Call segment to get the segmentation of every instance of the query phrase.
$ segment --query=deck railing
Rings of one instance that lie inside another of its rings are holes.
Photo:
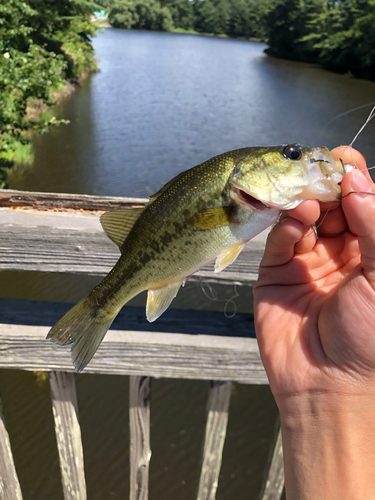
[[[160,377],[210,380],[206,428],[197,500],[215,500],[227,425],[232,381],[247,384],[268,384],[267,378],[260,359],[251,316],[237,315],[227,323],[222,314],[198,310],[194,316],[183,310],[172,310],[150,326],[136,308],[126,307],[126,315],[121,313],[84,373],[128,375],[130,385],[129,407],[130,427],[130,500],[147,500],[150,452],[150,408],[151,378]],[[145,204],[145,199],[118,198],[21,192],[0,189],[0,270],[12,270],[71,273],[104,276],[118,259],[119,251],[101,230],[98,214],[111,209],[139,207]],[[84,457],[79,423],[74,371],[71,361],[69,348],[59,347],[45,340],[48,330],[68,308],[66,304],[46,302],[7,300],[0,300],[0,368],[8,368],[49,372],[51,395],[64,498],[68,500],[83,500],[87,499],[84,471]],[[254,240],[234,264],[221,273],[215,275],[211,267],[204,268],[189,279],[213,283],[234,284],[250,286],[255,282],[264,243]],[[3,415],[0,410],[0,499],[5,500],[23,500]],[[284,480],[280,431],[276,422],[276,431],[259,500],[280,500],[283,491]]]

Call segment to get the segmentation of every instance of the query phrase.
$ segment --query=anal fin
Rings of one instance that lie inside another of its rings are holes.
[[[148,290],[146,309],[146,314],[148,322],[153,322],[167,309],[174,298],[175,298],[182,283],[183,282],[177,282],[162,288],[153,290]]]
[[[223,270],[232,263],[234,262],[244,247],[245,243],[240,243],[233,246],[222,251],[218,256],[215,263],[215,267],[214,271],[215,273],[219,272]]]

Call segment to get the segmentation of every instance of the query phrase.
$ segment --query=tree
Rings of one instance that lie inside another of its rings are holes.
[[[228,34],[233,37],[242,37],[247,38],[254,35],[252,30],[251,23],[250,19],[251,13],[249,6],[249,2],[245,0],[232,0],[230,5],[231,11],[230,22],[228,28]]]
[[[40,0],[0,0],[0,166],[10,166],[16,151],[28,145],[29,139],[25,133],[30,130],[37,132],[45,132],[50,125],[59,123],[51,113],[43,112],[54,104],[54,92],[62,87],[67,78],[78,77],[83,70],[96,68],[93,58],[93,48],[89,36],[95,33],[94,26],[90,23],[91,3],[85,0],[51,0],[47,2]],[[0,185],[4,184],[4,171],[0,175]]]
[[[214,3],[215,9],[213,28],[213,34],[227,34],[230,25],[231,15],[231,7],[228,0],[219,0]]]
[[[185,30],[189,30],[193,28],[194,24],[194,18],[193,5],[190,0],[161,0],[160,3],[162,6],[166,6],[170,11],[172,15],[173,22],[175,27],[181,28]]]
[[[215,25],[215,7],[211,1],[212,0],[197,0],[194,4],[195,27],[196,31],[206,33],[214,33]]]
[[[112,5],[109,11],[109,22],[115,27],[129,29],[139,29],[165,31],[171,31],[174,27],[172,15],[167,5],[162,7],[158,1],[154,0],[136,0],[133,2],[130,0],[116,0]]]
[[[341,72],[350,72],[357,76],[375,79],[375,0],[344,0],[340,2],[321,2],[321,8],[319,12],[309,13],[308,24],[308,34],[302,39],[316,56],[316,60],[326,67]]]
[[[119,0],[121,1],[116,1],[111,5],[108,16],[108,20],[111,25],[115,28],[131,29],[135,23],[139,19],[135,11],[135,6],[133,2],[126,0]]]
[[[297,43],[302,36],[306,34],[303,30],[303,23],[301,20],[300,0],[277,0],[269,5],[271,7],[264,17],[264,22],[266,25],[267,41],[270,47],[266,50],[270,54],[288,58],[298,58],[299,54]]]

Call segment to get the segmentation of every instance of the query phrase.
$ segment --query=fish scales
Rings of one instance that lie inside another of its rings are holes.
[[[185,172],[175,183],[146,208],[134,225],[133,229],[121,247],[122,254],[126,255],[126,260],[121,258],[113,271],[108,276],[109,280],[113,280],[115,275],[119,277],[116,289],[122,285],[123,277],[136,279],[133,296],[137,294],[136,286],[146,280],[151,288],[156,287],[160,288],[163,284],[181,276],[181,272],[185,271],[187,276],[194,272],[196,257],[191,264],[189,259],[184,260],[184,267],[181,263],[180,256],[194,252],[207,253],[206,249],[202,250],[202,245],[208,240],[207,244],[214,247],[213,253],[217,252],[218,244],[216,240],[220,238],[223,232],[222,228],[218,228],[213,234],[208,235],[204,232],[199,231],[193,239],[192,235],[198,231],[183,224],[189,215],[203,210],[210,200],[215,200],[214,206],[228,205],[230,201],[229,193],[226,187],[228,178],[233,168],[233,158],[224,155],[217,166],[212,160]],[[107,285],[107,278],[95,290],[98,294],[102,285],[106,285],[106,289],[101,295],[103,307],[108,298]],[[212,190],[208,195],[200,191],[197,186],[209,183]],[[178,210],[183,205],[183,211]],[[115,291],[112,282],[111,287]]]
[[[143,211],[139,209],[114,211],[103,215],[101,221],[106,234],[120,247],[121,257],[106,278],[64,316],[49,332],[48,338],[60,344],[72,344],[73,362],[78,370],[83,369],[95,353],[100,343],[115,317],[124,304],[143,290],[148,290],[146,313],[149,321],[154,321],[166,310],[186,278],[208,263],[216,261],[215,271],[219,272],[235,260],[246,242],[278,219],[281,210],[292,208],[308,198],[315,198],[322,201],[333,201],[339,199],[340,193],[339,183],[344,173],[342,166],[336,163],[326,148],[311,148],[295,144],[291,145],[238,149],[213,158],[176,176],[151,198]]]

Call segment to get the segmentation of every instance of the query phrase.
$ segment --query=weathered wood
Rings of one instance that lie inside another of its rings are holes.
[[[284,472],[283,455],[280,423],[280,419],[278,415],[275,427],[274,436],[270,451],[269,457],[267,463],[259,500],[280,500],[284,489]]]
[[[130,500],[148,500],[148,494],[149,464],[151,458],[150,441],[150,410],[151,380],[149,377],[141,376],[131,376],[129,380],[129,416],[130,438]]]
[[[255,339],[187,335],[175,333],[171,334],[112,330],[108,333],[93,359],[85,369],[85,373],[91,373],[121,375],[146,375],[157,377],[210,380],[220,380],[224,379],[249,384],[269,384],[260,359],[258,347]],[[62,370],[74,372],[69,347],[61,347],[45,340],[49,327],[0,324],[0,368],[13,368],[36,371]]]
[[[105,211],[120,208],[132,208],[136,206],[144,206],[148,199],[142,198],[130,198],[114,197],[94,196],[78,194],[46,193],[11,190],[0,190],[0,207],[7,207],[15,209],[26,208],[43,211],[48,210],[64,211],[69,210],[100,211]]]
[[[5,424],[5,420],[2,411],[2,404],[0,399],[0,500],[22,500],[22,495],[11,449],[9,437]]]
[[[126,308],[124,314],[125,331],[118,322],[109,333],[85,372],[94,373],[130,375],[130,419],[131,461],[130,500],[148,500],[148,472],[150,456],[150,377],[169,377],[211,380],[203,459],[198,496],[198,500],[215,500],[227,423],[232,381],[256,384],[268,384],[255,339],[239,335],[243,329],[254,335],[254,325],[251,317],[244,318],[237,314],[229,325],[222,314],[217,322],[213,316],[219,313],[178,311],[170,312],[152,326],[134,312],[134,308]],[[105,235],[99,223],[100,212],[118,208],[130,208],[144,206],[146,199],[98,197],[43,193],[32,193],[0,190],[0,270],[21,270],[86,274],[104,276],[119,258],[119,250]],[[48,330],[63,313],[56,313],[60,306],[41,303],[26,311],[17,300],[17,307],[9,301],[0,301],[0,368],[12,368],[50,371],[51,396],[60,460],[64,498],[71,500],[86,500],[82,449],[74,379],[69,347],[63,348],[44,340]],[[214,274],[212,266],[206,266],[189,279],[215,283],[251,285],[256,281],[264,246],[264,234],[249,243],[236,262],[220,274]],[[16,500],[22,499],[2,415],[0,425],[0,498]],[[281,441],[276,445],[262,499],[275,500],[281,498],[283,479],[280,464]],[[12,480],[15,485],[7,497],[6,489]],[[206,317],[207,323],[202,322],[201,313]]]
[[[218,481],[222,458],[222,454],[226,433],[232,384],[228,382],[215,381],[211,383],[208,404],[208,414],[206,427],[202,466],[198,491],[197,500],[215,500]]]
[[[63,372],[54,371],[49,374],[51,392],[52,406],[59,457],[64,500],[87,500],[84,471],[83,451],[82,447],[80,426],[78,420],[78,408],[74,374]]]
[[[96,373],[126,375],[145,375],[160,377],[237,381],[245,383],[268,384],[267,378],[260,358],[257,344],[255,338],[230,337],[229,334],[238,335],[247,331],[253,335],[254,327],[251,315],[237,323],[236,317],[227,320],[227,329],[217,328],[223,336],[180,333],[189,331],[189,326],[195,328],[192,314],[188,311],[168,311],[163,317],[150,328],[157,328],[161,325],[168,325],[168,333],[157,331],[136,331],[136,319],[130,329],[126,331],[119,329],[127,326],[127,312],[125,307],[124,313],[124,323],[120,323],[109,331],[94,358],[84,370],[88,373]],[[56,370],[73,371],[69,347],[62,347],[45,340],[50,327],[60,315],[52,315],[53,303],[42,303],[40,312],[36,302],[31,302],[27,308],[28,301],[13,301],[18,307],[12,305],[12,301],[0,301],[0,349],[0,367],[47,371]],[[201,311],[197,318],[202,320],[202,325],[197,327],[197,332],[201,333],[207,327],[207,332],[213,332],[220,319],[225,323],[226,319],[218,313],[210,313],[207,317],[209,321],[204,321],[205,311]],[[21,314],[22,309],[28,309],[29,314]],[[213,329],[208,328],[212,317]],[[165,322],[167,318],[171,318],[169,325]],[[58,307],[60,314],[65,310]],[[179,312],[182,320],[178,321]],[[35,315],[30,313],[34,309]],[[45,310],[44,317],[41,311]]]
[[[44,211],[40,212],[33,210],[17,210],[6,208],[0,208],[0,270],[20,270],[94,275],[103,276],[107,274],[119,258],[120,253],[116,245],[108,239],[101,227],[98,214],[76,212],[64,213]],[[264,236],[260,236],[247,244],[245,249],[234,263],[221,273],[213,273],[213,266],[206,266],[188,279],[193,280],[203,280],[215,283],[253,285],[257,278],[259,265],[264,249]]]

